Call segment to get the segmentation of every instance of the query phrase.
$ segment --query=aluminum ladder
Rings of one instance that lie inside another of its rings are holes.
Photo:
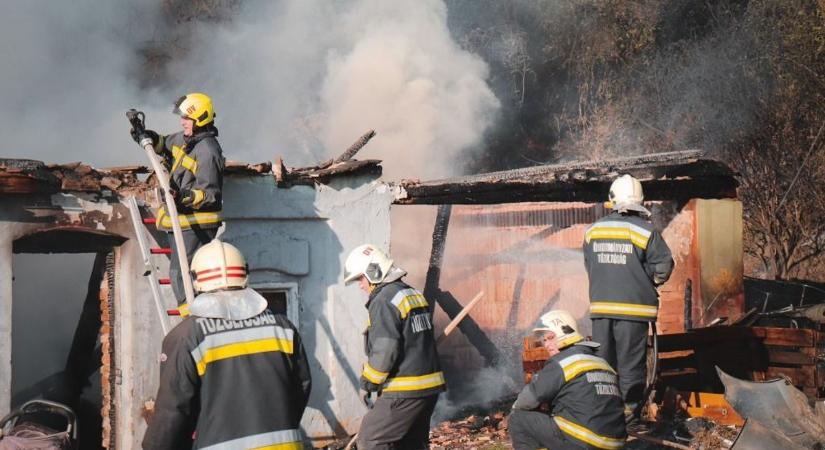
[[[152,255],[171,255],[171,247],[149,247],[146,225],[151,225],[155,223],[155,218],[143,218],[139,206],[135,197],[129,196],[126,200],[140,251],[144,270],[143,274],[148,280],[158,316],[164,336],[170,331],[171,327],[169,316],[180,316],[179,309],[166,309],[165,300],[161,292],[160,285],[169,285],[171,282],[169,278],[163,278],[159,276],[157,267],[152,262]]]

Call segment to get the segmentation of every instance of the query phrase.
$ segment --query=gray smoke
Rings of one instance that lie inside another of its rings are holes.
[[[433,177],[452,173],[452,159],[460,150],[479,144],[499,105],[486,83],[487,65],[456,45],[446,27],[446,8],[441,0],[383,2],[378,0],[331,2],[316,0],[296,2],[245,1],[223,9],[225,20],[174,20],[175,2],[150,1],[144,2],[82,0],[70,3],[4,1],[0,27],[0,56],[5,64],[0,79],[0,130],[5,140],[5,156],[64,162],[82,160],[100,166],[144,162],[128,136],[123,110],[135,106],[146,111],[148,126],[163,133],[178,130],[177,120],[171,113],[171,105],[182,92],[203,91],[214,97],[224,151],[230,160],[264,161],[281,155],[290,166],[312,164],[343,151],[366,130],[375,129],[378,135],[359,157],[385,159],[385,172],[391,177]]]
[[[384,159],[385,174],[390,178],[434,177],[453,173],[453,157],[462,149],[479,144],[483,133],[491,122],[499,103],[486,84],[487,66],[478,58],[457,46],[447,30],[446,8],[441,0],[413,0],[397,1],[363,0],[334,3],[317,0],[297,2],[268,2],[248,4],[230,24],[221,27],[199,26],[197,42],[205,42],[175,72],[191,71],[193,83],[216,95],[222,132],[232,154],[246,159],[269,158],[282,154],[289,165],[309,164],[342,151],[367,130],[376,129],[377,135],[358,157]]]
[[[32,158],[54,162],[85,161],[101,166],[140,161],[140,154],[129,146],[128,125],[123,113],[131,105],[141,105],[155,116],[153,106],[163,104],[153,101],[151,95],[138,92],[131,74],[136,48],[152,38],[157,9],[151,2],[130,2],[123,0],[101,2],[82,0],[70,2],[32,1],[21,2],[3,0],[0,18],[0,58],[3,68],[0,72],[0,133],[3,137],[3,157]]]

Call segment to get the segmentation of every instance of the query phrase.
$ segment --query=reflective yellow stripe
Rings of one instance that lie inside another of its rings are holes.
[[[188,302],[180,305],[178,308],[179,313],[181,317],[186,317],[190,315],[190,311],[189,310],[190,306]]]
[[[554,416],[553,418],[561,431],[576,439],[601,449],[610,450],[623,448],[625,444],[625,439],[608,437],[600,435],[586,428],[560,416]]]
[[[180,224],[183,229],[188,229],[195,225],[205,225],[219,223],[222,221],[222,216],[220,211],[216,212],[196,212],[189,214],[179,214],[178,216]],[[172,222],[170,217],[165,210],[165,206],[158,209],[157,216],[157,228],[164,230],[172,230]]]
[[[198,173],[197,172],[198,164],[196,160],[187,155],[182,148],[177,146],[173,146],[172,150],[173,158],[173,163],[172,167],[171,172],[174,172],[178,166],[181,166],[188,170],[194,174]]]
[[[273,338],[262,339],[232,344],[208,349],[204,352],[201,360],[196,363],[197,369],[199,375],[204,375],[208,364],[216,361],[245,355],[249,355],[268,352],[281,352],[291,354],[293,353],[293,340]]]
[[[588,244],[592,240],[629,240],[640,249],[645,250],[652,232],[641,227],[627,222],[611,221],[598,222],[593,225],[586,231],[585,240]]]
[[[615,374],[614,369],[604,360],[596,356],[584,354],[575,354],[567,357],[559,361],[564,374],[565,381],[569,381],[584,372],[596,370],[601,370],[610,372]]]
[[[196,208],[203,202],[204,198],[204,192],[201,190],[196,189],[192,189],[191,191],[193,196],[192,205],[192,207]]]
[[[383,390],[385,392],[389,392],[410,391],[430,389],[444,385],[446,383],[444,377],[443,372],[437,372],[420,376],[395,377],[388,380],[385,384]]]
[[[657,318],[658,306],[613,302],[591,301],[590,310],[591,314],[620,315],[647,318]]]
[[[265,449],[288,450],[302,450],[302,437],[299,430],[295,429],[291,430],[283,430],[242,437],[212,445],[201,449],[204,450],[236,450],[241,449],[260,450]]]
[[[568,336],[568,337],[558,341],[557,344],[558,347],[561,348],[574,344],[583,340],[583,338],[579,333],[575,333]]]
[[[397,307],[400,312],[402,319],[405,319],[409,314],[412,309],[421,308],[428,308],[428,302],[421,293],[414,289],[408,288],[410,289],[403,289],[397,292],[391,301],[391,303]]]
[[[380,384],[384,382],[389,374],[389,372],[382,372],[374,369],[368,362],[364,364],[362,374],[366,379],[375,384]]]
[[[253,450],[303,450],[303,446],[301,442],[293,442],[291,443],[286,443],[254,448]]]

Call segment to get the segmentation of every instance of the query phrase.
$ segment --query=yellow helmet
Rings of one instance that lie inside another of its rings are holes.
[[[193,287],[197,292],[209,292],[224,289],[239,289],[246,288],[248,284],[248,268],[244,256],[235,246],[216,239],[197,250],[192,259],[191,268],[194,280]]]
[[[578,331],[578,327],[576,321],[569,312],[562,310],[553,310],[542,315],[533,329],[534,332],[545,332],[549,331],[554,333],[556,337],[556,342],[559,349],[562,349],[583,340],[583,336]]]
[[[191,93],[179,98],[176,102],[173,112],[180,116],[193,120],[198,128],[213,123],[215,115],[211,99],[207,95],[200,93]]]

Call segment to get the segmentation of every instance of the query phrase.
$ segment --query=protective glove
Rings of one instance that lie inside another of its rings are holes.
[[[360,397],[362,402],[368,409],[372,409],[372,408],[374,404],[371,398],[372,396],[372,392],[361,389],[360,392]]]
[[[133,128],[129,130],[132,138],[136,143],[140,143],[140,142],[144,137],[148,137],[151,139],[156,152],[159,152],[159,148],[158,150],[157,147],[159,140],[159,134],[152,130],[145,130],[142,134]]]
[[[194,195],[192,191],[188,189],[182,189],[173,195],[178,203],[183,206],[192,206],[194,199]]]

